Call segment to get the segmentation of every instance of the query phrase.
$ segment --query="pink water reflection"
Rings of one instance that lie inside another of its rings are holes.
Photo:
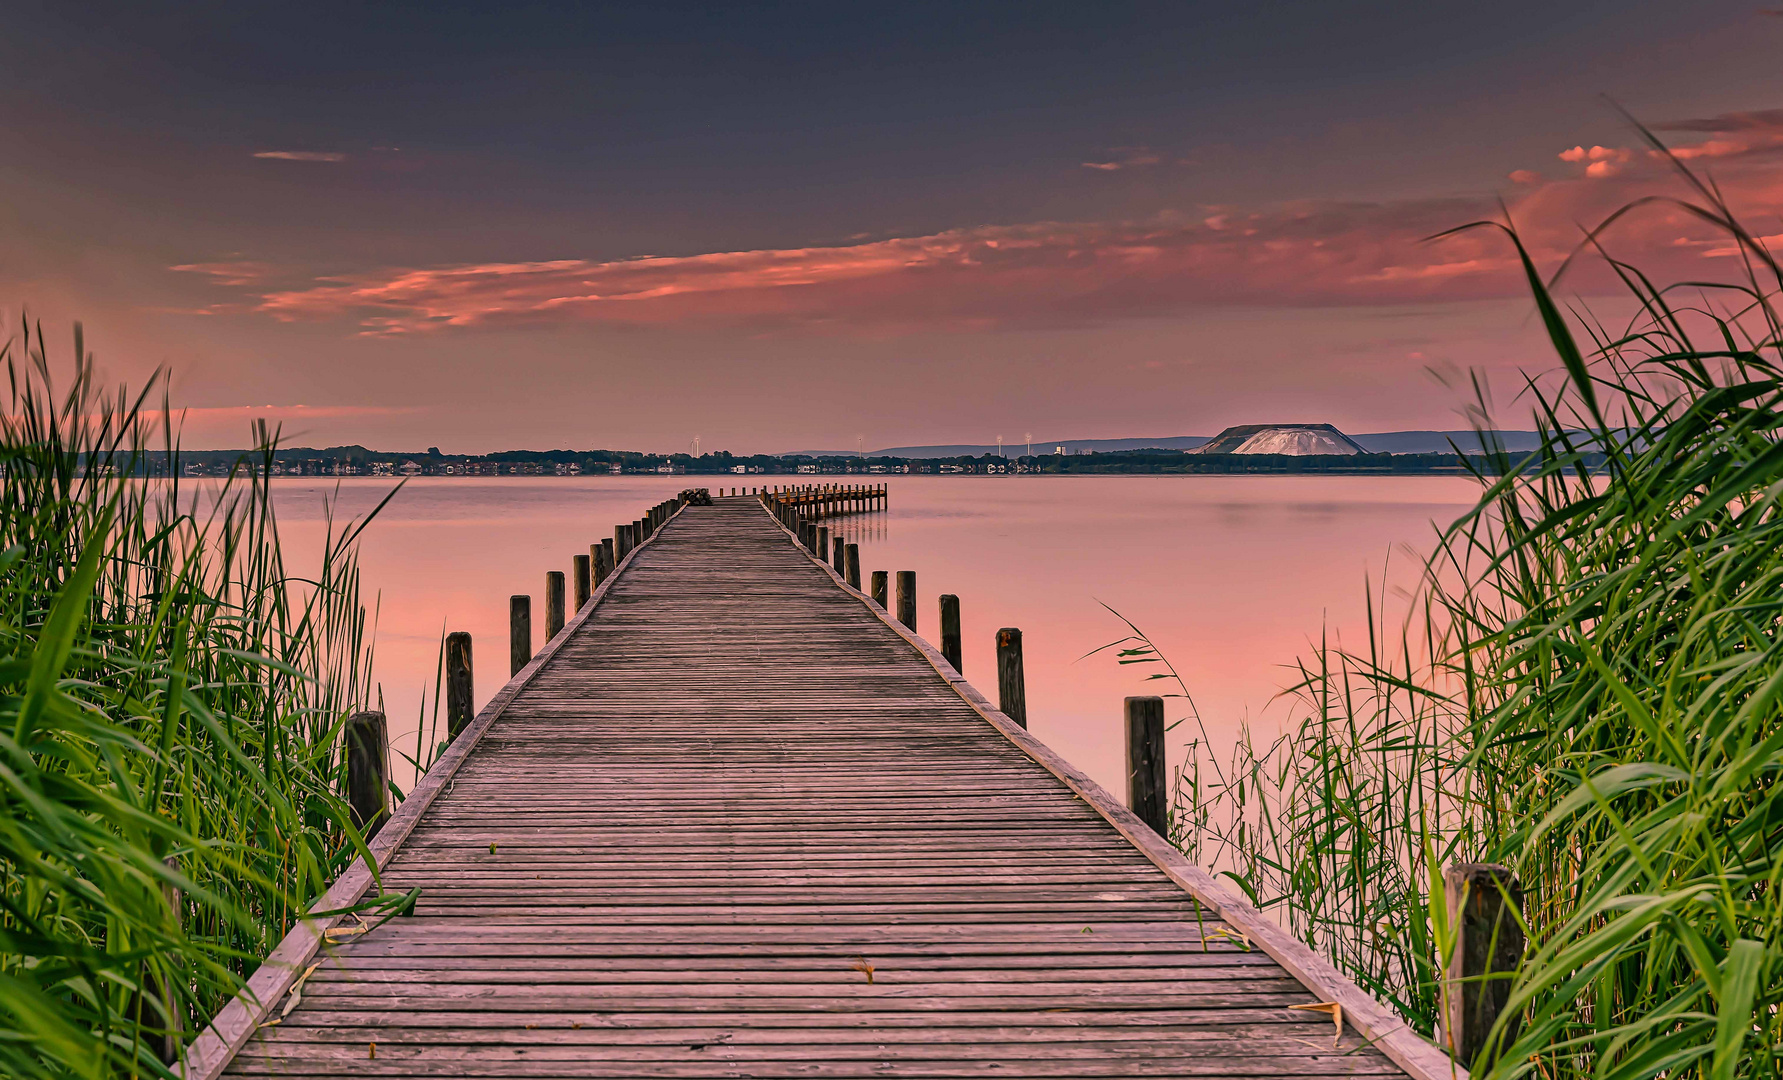
[[[1077,658],[1125,632],[1100,600],[1146,629],[1182,670],[1211,729],[1228,735],[1244,717],[1266,725],[1281,712],[1264,708],[1291,676],[1286,668],[1327,625],[1335,633],[1358,634],[1363,624],[1365,576],[1379,577],[1392,549],[1405,544],[1427,549],[1435,522],[1448,522],[1471,504],[1475,487],[1464,479],[1432,477],[892,477],[889,514],[830,522],[862,545],[862,568],[917,571],[920,633],[935,639],[939,593],[953,592],[962,598],[965,675],[995,698],[993,634],[1002,625],[1024,630],[1031,730],[1101,782],[1118,791],[1121,777],[1120,698],[1147,691],[1138,668],[1121,668],[1109,657]],[[362,554],[365,585],[380,594],[377,667],[394,733],[411,752],[423,691],[430,699],[442,629],[473,634],[479,704],[507,680],[507,597],[515,592],[541,596],[545,571],[569,569],[571,556],[658,500],[704,478],[670,477],[423,478],[411,482],[365,535]],[[335,494],[335,482],[287,479],[276,486],[281,525],[294,556],[319,546],[322,500]],[[340,483],[336,519],[367,512],[392,484],[349,478]],[[1173,754],[1190,732],[1172,732]]]

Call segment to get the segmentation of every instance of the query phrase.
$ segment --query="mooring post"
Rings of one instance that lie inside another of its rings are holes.
[[[591,595],[593,584],[591,555],[577,554],[572,557],[574,584],[574,610],[578,612],[586,605]]]
[[[590,586],[591,592],[599,587],[606,577],[606,570],[603,564],[602,551],[602,545],[598,542],[590,545]]]
[[[1162,837],[1168,839],[1168,822],[1163,698],[1156,696],[1125,697],[1125,723],[1128,805],[1138,817]]]
[[[850,587],[859,590],[861,585],[861,570],[858,544],[851,544],[846,545],[845,557],[846,573],[846,580]]]
[[[614,552],[617,566],[617,560],[623,560],[630,549],[629,536],[629,526],[621,524],[615,526],[614,535]]]
[[[635,520],[633,525],[635,537],[635,546],[640,545],[649,537],[651,532],[647,516]]]
[[[519,672],[532,658],[530,595],[513,595],[510,599],[510,635],[511,677]]]
[[[548,571],[546,575],[545,597],[546,601],[546,641],[552,640],[562,629],[565,622],[565,574],[561,571]]]
[[[602,565],[601,581],[604,581],[606,577],[611,575],[615,568],[616,562],[614,555],[614,541],[611,537],[602,539],[600,558]]]
[[[1022,634],[1019,628],[1002,628],[996,634],[996,645],[1000,710],[1025,730],[1027,725],[1022,649]]]
[[[816,543],[815,554],[820,561],[827,561],[829,556],[830,540],[830,529],[826,526],[818,526]]]
[[[897,619],[913,632],[917,630],[915,571],[898,571],[896,577]]]
[[[873,600],[883,609],[889,610],[889,600],[888,571],[878,570],[872,572],[870,580],[871,584],[870,592]]]
[[[1506,1017],[1505,1031],[1488,1045],[1493,1028],[1504,1011],[1525,946],[1523,928],[1519,920],[1523,899],[1521,883],[1512,871],[1503,865],[1456,863],[1444,871],[1444,891],[1454,939],[1444,979],[1442,1039],[1457,1062],[1471,1071],[1488,1069],[1517,1036],[1518,1016]]]
[[[472,636],[465,632],[455,632],[448,635],[446,642],[446,672],[448,739],[453,741],[475,716],[473,687]]]
[[[956,672],[962,672],[962,655],[960,609],[958,596],[951,594],[942,594],[939,599],[940,619],[940,649],[944,657],[954,668]]]
[[[377,711],[361,711],[350,716],[346,723],[347,789],[348,801],[355,824],[365,839],[375,836],[388,814],[389,798],[389,766],[388,733],[385,715]]]
[[[847,565],[846,558],[846,543],[842,536],[838,535],[833,538],[832,565],[837,573],[845,577]]]

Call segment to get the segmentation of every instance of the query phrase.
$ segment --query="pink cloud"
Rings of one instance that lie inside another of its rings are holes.
[[[1489,204],[1443,200],[1419,204],[1299,204],[1260,212],[1221,208],[1198,219],[985,226],[842,246],[759,250],[605,261],[577,259],[390,269],[264,294],[258,309],[283,320],[350,316],[371,333],[393,334],[533,321],[649,326],[709,323],[808,330],[937,326],[992,328],[1162,314],[1205,303],[1349,303],[1430,298],[1467,287],[1456,282],[1497,273],[1510,264],[1486,256],[1492,241],[1482,235],[1423,245],[1422,236],[1491,211]]]
[[[1682,161],[1742,158],[1774,154],[1783,148],[1783,109],[1721,114],[1713,117],[1669,121],[1652,125],[1652,130],[1685,132],[1712,136],[1699,142],[1669,147],[1671,155]],[[1663,164],[1666,155],[1645,148],[1638,150],[1622,147],[1593,146],[1588,150],[1580,145],[1559,154],[1561,160],[1577,163],[1613,162],[1618,166],[1643,158]],[[1597,176],[1613,175],[1621,169],[1613,167],[1586,174]]]
[[[258,159],[264,159],[301,162],[340,162],[346,160],[347,154],[338,152],[290,151],[275,151],[256,152],[252,156]]]
[[[1542,175],[1538,172],[1519,169],[1508,174],[1508,178],[1515,184],[1532,184],[1539,183],[1542,179]]]
[[[1086,161],[1081,163],[1084,168],[1102,171],[1118,171],[1123,169],[1157,165],[1163,159],[1148,147],[1114,147],[1109,151],[1112,157],[1105,161]]]
[[[1166,316],[1199,307],[1236,304],[1282,306],[1398,304],[1520,296],[1527,286],[1503,236],[1484,229],[1426,243],[1425,238],[1464,223],[1500,216],[1497,204],[1482,198],[1360,203],[1308,202],[1262,207],[1212,206],[1142,221],[1038,222],[967,227],[929,234],[826,245],[603,260],[571,258],[371,269],[284,288],[270,288],[253,264],[191,264],[183,268],[255,289],[253,309],[283,320],[346,319],[371,336],[540,323],[643,327],[726,327],[779,333],[864,333],[1082,325],[1124,318]],[[1628,148],[1580,145],[1559,156],[1585,168],[1565,179],[1518,171],[1509,209],[1537,263],[1550,268],[1577,250],[1585,227],[1641,195],[1682,192],[1664,161]],[[1725,239],[1684,212],[1661,202],[1622,219],[1603,239],[1617,256],[1636,260],[1659,278],[1700,274],[1704,258],[1719,258]],[[1783,175],[1764,159],[1726,158],[1716,180],[1739,210],[1756,221],[1783,214]],[[1569,286],[1587,291],[1617,286],[1587,265],[1571,272]]]
[[[275,270],[270,264],[256,261],[240,260],[183,264],[167,267],[173,271],[206,275],[219,285],[236,286],[256,284],[270,276]]]

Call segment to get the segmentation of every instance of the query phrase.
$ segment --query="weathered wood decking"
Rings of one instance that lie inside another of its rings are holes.
[[[386,891],[422,887],[417,913],[324,952],[288,1017],[248,1038],[227,1074],[288,1077],[1295,1076],[1402,1074],[1398,1066],[1347,1028],[1335,1047],[1330,1017],[1288,1009],[1333,995],[1330,972],[1271,937],[1272,950],[1325,984],[1317,996],[1260,948],[1254,911],[1233,927],[1184,889],[1186,873],[1105,805],[1106,796],[954,687],[933,657],[802,552],[753,500],[686,508],[637,551],[504,703],[499,697],[466,734],[476,742],[411,830],[397,827],[383,878]],[[1359,1025],[1427,1078],[1441,1058],[1375,1012]]]

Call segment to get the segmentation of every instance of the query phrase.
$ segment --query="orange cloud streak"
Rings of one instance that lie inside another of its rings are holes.
[[[260,295],[258,310],[284,320],[350,318],[369,334],[407,333],[542,321],[627,326],[725,326],[777,331],[851,332],[1079,325],[1116,318],[1166,315],[1203,305],[1329,305],[1410,303],[1519,295],[1525,287],[1507,242],[1496,233],[1479,230],[1427,244],[1426,237],[1469,221],[1499,216],[1487,200],[1450,199],[1381,203],[1304,203],[1266,208],[1211,207],[1143,222],[1050,222],[987,226],[851,244],[610,260],[564,259],[403,268],[338,277]],[[1512,214],[1533,254],[1557,262],[1580,243],[1580,227],[1663,182],[1670,165],[1641,149],[1579,145],[1558,155],[1579,169],[1574,177],[1549,181],[1530,171],[1516,171]],[[1690,121],[1715,137],[1682,155],[1729,159],[1717,179],[1750,214],[1783,211],[1783,179],[1764,152],[1783,137],[1783,117],[1743,113],[1736,121]],[[1657,272],[1695,270],[1720,252],[1719,240],[1683,213],[1656,206],[1620,224],[1609,238],[1619,256],[1647,259]],[[216,279],[247,283],[252,263],[187,266]]]
[[[1143,223],[1048,223],[981,227],[843,246],[760,250],[608,261],[560,260],[399,269],[265,294],[259,309],[282,319],[351,316],[373,333],[398,333],[526,320],[561,320],[628,325],[660,325],[712,321],[736,324],[887,327],[937,324],[989,327],[1165,313],[1189,304],[1214,302],[1301,303],[1377,302],[1389,280],[1400,298],[1428,298],[1441,290],[1434,282],[1500,272],[1512,264],[1483,250],[1484,238],[1463,237],[1440,245],[1419,245],[1420,237],[1486,211],[1482,206],[1442,201],[1418,207],[1304,205],[1257,215],[1229,210],[1196,220]]]

